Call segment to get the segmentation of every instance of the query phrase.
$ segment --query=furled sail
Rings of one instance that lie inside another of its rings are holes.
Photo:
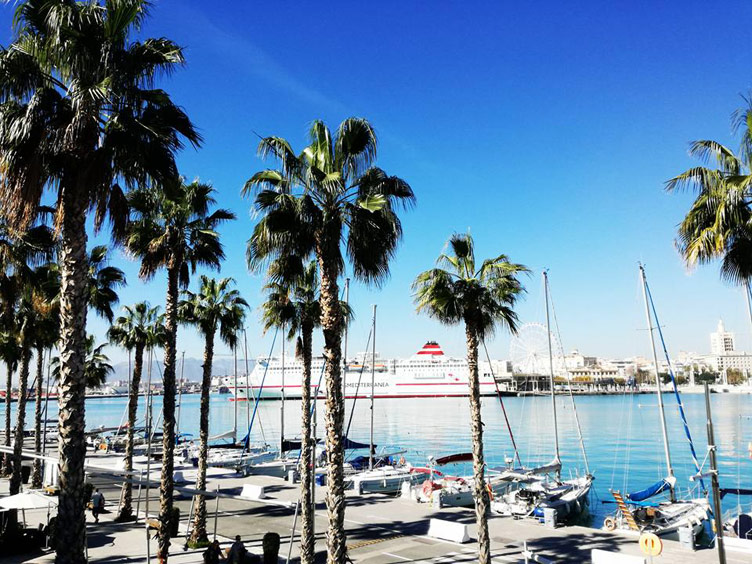
[[[628,494],[624,497],[628,501],[638,502],[643,501],[672,488],[675,482],[675,478],[674,477],[663,479],[648,487],[642,490]]]

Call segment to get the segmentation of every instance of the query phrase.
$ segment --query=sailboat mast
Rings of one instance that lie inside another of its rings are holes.
[[[553,359],[553,354],[550,323],[549,292],[547,271],[543,272],[546,313],[546,325],[548,345],[550,376],[550,384],[554,432],[555,459],[556,463],[560,462],[560,455],[558,429],[558,424],[556,406],[555,385],[555,381]],[[557,470],[557,479],[560,474],[560,470]]]
[[[660,379],[656,349],[653,332],[653,326],[647,293],[647,282],[644,268],[641,264],[639,267],[640,271],[644,301],[645,305],[646,319],[648,324],[651,348],[654,361],[654,368],[657,391],[657,397],[661,422],[661,428],[664,447],[664,452],[666,459],[668,476],[673,479],[674,475],[671,459],[670,450],[664,406],[662,395],[661,381]],[[675,495],[673,483],[670,483],[670,498],[672,502],[675,501]]]
[[[233,439],[233,443],[237,443],[238,413],[238,401],[239,397],[238,390],[238,381],[237,346],[237,342],[233,347],[234,373],[234,397],[235,401],[233,402],[234,406],[234,414]]]
[[[247,331],[243,327],[244,345],[244,352],[245,374],[245,391],[246,407],[247,425],[250,426],[251,417],[250,414],[250,397],[249,393],[250,385],[250,378],[248,356]],[[254,394],[254,402],[255,400],[255,392]]]
[[[283,322],[282,329],[282,336],[281,353],[282,357],[281,364],[281,389],[280,424],[280,457],[284,452],[284,419],[285,397],[285,343],[286,339],[285,330],[285,325]]]
[[[176,427],[177,431],[176,438],[176,445],[180,436],[180,425],[182,401],[182,394],[184,383],[184,371],[185,351],[182,351],[180,382],[178,389],[178,403],[177,410]]]
[[[373,334],[371,368],[371,385],[370,408],[370,435],[369,458],[369,469],[373,470],[374,460],[374,406],[375,384],[375,370],[376,338],[376,310],[377,306],[374,303],[373,308],[373,326],[372,330]]]

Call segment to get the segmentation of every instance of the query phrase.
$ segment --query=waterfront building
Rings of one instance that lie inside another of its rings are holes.
[[[716,332],[710,333],[711,353],[713,355],[722,355],[735,352],[735,334],[726,330],[723,321],[719,320]]]
[[[595,365],[580,368],[576,368],[569,371],[570,378],[577,381],[591,381],[612,380],[623,377],[618,369],[609,367]]]
[[[569,371],[586,367],[596,366],[598,363],[597,357],[591,356],[585,356],[576,349],[566,355],[564,360],[566,368]]]

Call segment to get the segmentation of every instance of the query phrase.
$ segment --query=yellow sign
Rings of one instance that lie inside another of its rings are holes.
[[[652,533],[645,533],[640,536],[639,543],[641,549],[644,554],[650,556],[657,556],[661,554],[663,547],[661,539],[656,535]]]

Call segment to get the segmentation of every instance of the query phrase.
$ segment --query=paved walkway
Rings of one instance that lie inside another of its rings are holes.
[[[430,517],[443,518],[472,525],[475,516],[472,510],[448,508],[437,511],[426,505],[387,496],[356,496],[348,494],[346,521],[349,554],[353,562],[373,564],[476,562],[474,543],[462,545],[426,537]],[[633,555],[640,555],[636,537],[616,534],[583,527],[548,529],[536,522],[493,517],[489,521],[493,562],[497,564],[522,563],[522,543],[527,541],[529,549],[553,562],[579,564],[590,561],[590,551],[595,548]],[[98,525],[87,512],[90,562],[112,562],[135,563],[146,562],[147,544],[143,521],[137,524],[114,524],[121,484],[115,477],[92,474],[91,479],[105,495],[109,512],[101,516]],[[235,535],[240,535],[250,552],[261,553],[261,539],[266,532],[275,531],[282,537],[281,556],[286,558],[294,514],[290,508],[271,506],[247,500],[221,498],[216,521],[217,538],[226,548]],[[239,494],[243,483],[262,484],[273,501],[293,501],[297,498],[299,485],[292,485],[280,479],[260,476],[243,477],[213,470],[206,490],[213,491],[218,485],[222,494]],[[201,551],[185,550],[184,542],[191,504],[190,495],[180,494],[175,497],[175,504],[181,511],[181,537],[173,540],[170,561],[182,564],[202,562]],[[716,551],[706,549],[693,552],[683,549],[677,542],[666,541],[664,553],[654,564],[706,564],[718,561]],[[327,519],[323,495],[326,489],[317,487],[316,526],[317,562],[325,562],[325,534]],[[52,563],[55,555],[40,553],[33,556],[2,558],[3,563],[39,562]],[[46,511],[25,512],[29,526],[46,521]],[[728,564],[750,564],[752,555],[728,553]],[[208,500],[209,517],[207,525],[210,537],[214,529],[216,501]],[[156,513],[159,504],[157,488],[150,490],[150,514]],[[143,518],[146,494],[136,488],[134,495]],[[91,458],[104,464],[113,463],[114,457],[96,456]],[[0,480],[0,496],[7,495],[7,480]],[[152,466],[151,477],[158,481],[160,468]],[[297,558],[297,535],[291,553],[294,562]],[[185,468],[186,479],[190,480],[192,469]],[[149,549],[155,550],[156,542],[152,540]]]

